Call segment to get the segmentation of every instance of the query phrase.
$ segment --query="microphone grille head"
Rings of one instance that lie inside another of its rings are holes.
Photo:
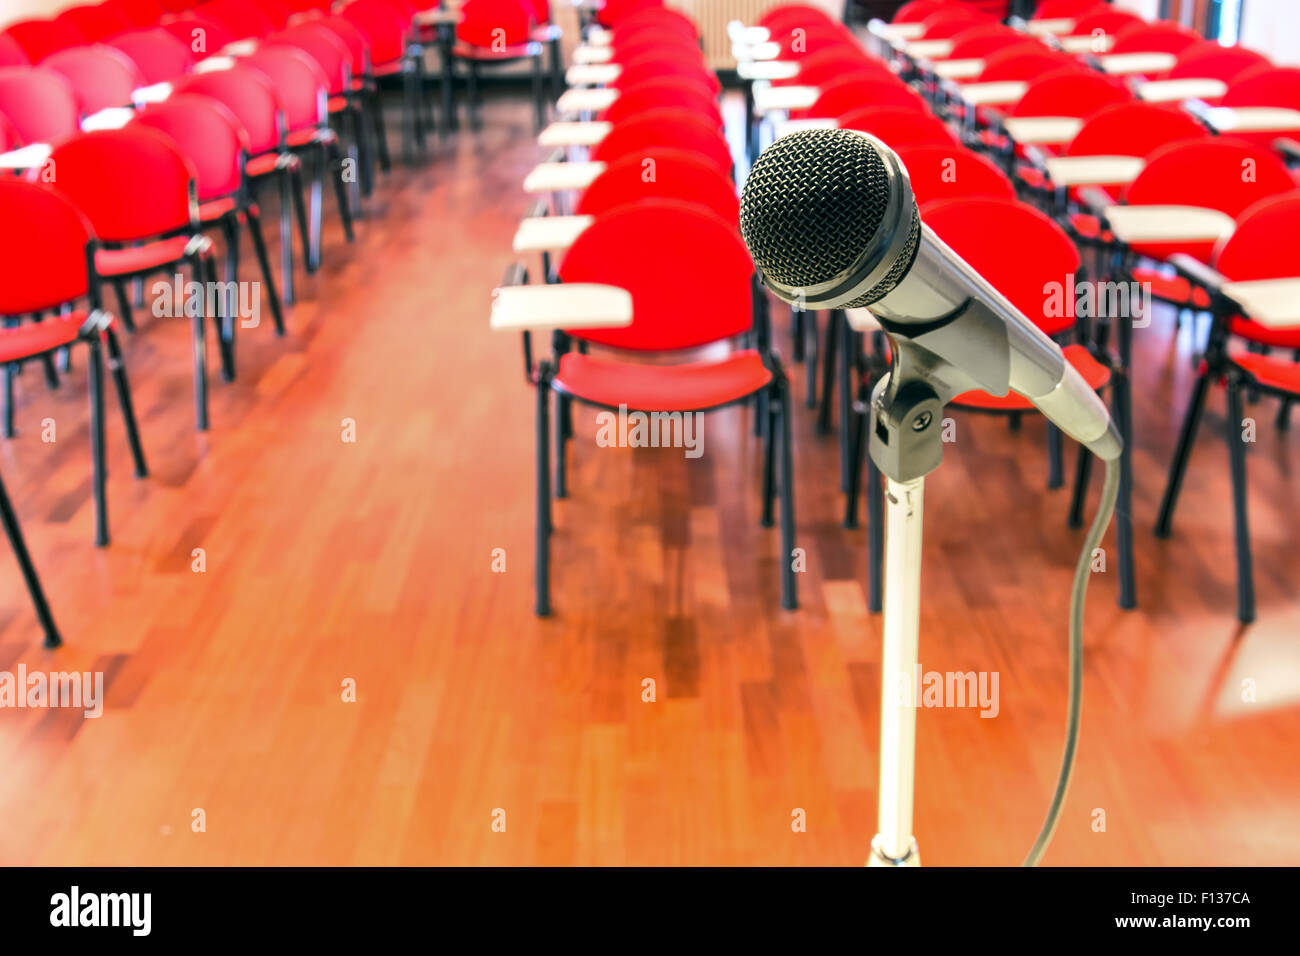
[[[856,292],[852,302],[837,302],[835,307],[857,307],[884,297],[910,269],[920,234],[920,222],[905,173],[893,152],[868,135],[851,130],[819,129],[794,132],[778,139],[757,157],[745,185],[740,203],[740,229],[757,268],[777,294],[792,298],[818,286],[836,283],[835,292]],[[888,251],[906,238],[901,255],[884,270],[877,269]],[[867,287],[861,285],[868,272],[875,278]]]

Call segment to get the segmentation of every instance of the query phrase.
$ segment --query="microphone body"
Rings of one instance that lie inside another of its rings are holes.
[[[921,221],[905,170],[894,152],[869,134],[850,130],[810,130],[784,136],[757,158],[741,201],[741,231],[764,281],[780,298],[806,310],[869,307],[894,342],[889,388],[896,395],[904,377],[924,380],[944,403],[962,392],[978,388],[999,396],[1013,390],[1030,400],[1057,427],[1106,461],[1118,457],[1123,444],[1102,400],[1066,360],[1058,346]]]

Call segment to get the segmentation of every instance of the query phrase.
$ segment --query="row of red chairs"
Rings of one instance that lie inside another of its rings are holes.
[[[985,57],[979,80],[1027,80],[1024,95],[1004,109],[980,111],[980,119],[989,126],[973,144],[1003,159],[1018,191],[1056,215],[1079,246],[1096,252],[1097,276],[1145,283],[1157,297],[1183,308],[1214,310],[1213,322],[1157,521],[1157,535],[1166,536],[1210,381],[1223,380],[1228,384],[1230,406],[1239,401],[1242,388],[1282,398],[1279,421],[1283,426],[1300,380],[1300,364],[1269,351],[1300,349],[1300,329],[1270,327],[1250,319],[1209,286],[1193,264],[1206,263],[1220,279],[1268,279],[1294,276],[1297,268],[1292,243],[1300,201],[1295,180],[1273,150],[1276,133],[1220,137],[1180,105],[1138,102],[1127,85],[1084,67],[1075,57],[947,3],[911,4],[901,14],[922,17],[926,39],[953,37],[951,57]],[[1275,68],[1255,52],[1209,44],[1175,24],[1147,24],[1120,11],[1091,9],[1088,4],[1050,3],[1040,7],[1039,17],[1076,17],[1074,31],[1102,29],[1115,35],[1110,52],[1157,51],[1174,55],[1174,68],[1147,78],[1218,79],[1228,88],[1219,102],[1232,107],[1271,106],[1294,109],[1300,104],[1300,70]],[[1120,243],[1106,228],[1104,213],[1089,207],[1109,203],[1144,206],[1191,206],[1216,210],[1237,222],[1221,239]],[[1041,162],[1052,153],[1068,156],[1131,156],[1144,160],[1135,179],[1095,185],[1094,189],[1055,189]],[[1238,616],[1245,622],[1254,617],[1254,597],[1245,504],[1244,448],[1231,442],[1238,555]],[[1078,117],[1082,125],[1070,140],[1023,149],[998,129],[1000,116]],[[1117,414],[1127,420],[1128,341],[1121,322]],[[835,105],[837,90],[823,88],[823,95]],[[825,48],[807,59],[832,59]],[[1246,348],[1228,348],[1233,337]]]
[[[555,525],[550,498],[567,496],[565,465],[567,441],[572,434],[571,405],[574,401],[608,410],[687,417],[743,403],[756,408],[756,426],[765,438],[762,523],[772,525],[780,496],[782,607],[795,608],[793,471],[788,386],[767,332],[765,304],[739,231],[739,210],[730,148],[723,134],[717,77],[705,66],[694,22],[660,4],[610,4],[601,12],[618,75],[611,85],[614,101],[597,116],[612,125],[589,154],[602,170],[580,193],[574,211],[593,218],[564,252],[549,288],[529,291],[564,293],[564,286],[591,283],[624,290],[631,303],[630,325],[600,329],[574,328],[559,320],[552,357],[529,370],[538,401],[537,613],[550,613],[550,536]],[[635,361],[643,353],[682,353],[737,339],[744,341],[723,357],[683,357],[669,364]],[[506,285],[527,280],[522,268],[513,266]],[[548,408],[551,394],[556,398],[553,426]]]

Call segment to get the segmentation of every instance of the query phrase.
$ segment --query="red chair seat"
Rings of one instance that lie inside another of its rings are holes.
[[[147,243],[141,246],[119,249],[101,249],[96,252],[95,261],[96,271],[102,276],[108,277],[126,275],[158,268],[184,259],[189,239],[186,235]]]
[[[1300,394],[1300,363],[1281,358],[1248,352],[1231,354],[1233,362],[1245,369],[1262,385],[1293,393]]]
[[[1133,270],[1133,276],[1136,282],[1150,285],[1152,297],[1182,306],[1190,306],[1200,309],[1209,309],[1211,300],[1205,290],[1199,287],[1193,288],[1186,278],[1179,276],[1169,276],[1152,269],[1139,267]]]
[[[237,208],[236,201],[230,197],[223,198],[201,203],[199,210],[200,223],[207,225],[219,221]]]
[[[277,171],[278,164],[282,161],[283,154],[276,152],[270,152],[250,159],[245,166],[247,175],[254,178],[268,175]]]
[[[1082,213],[1070,214],[1069,220],[1071,227],[1080,238],[1087,239],[1100,239],[1105,242],[1112,242],[1115,238],[1109,230],[1102,232],[1099,218],[1094,215]]]
[[[328,131],[315,127],[307,127],[287,133],[286,144],[289,148],[305,147],[316,143],[328,136]]]
[[[398,59],[385,63],[372,65],[372,75],[377,77],[382,76],[389,76],[401,73],[404,65],[404,60]]]
[[[69,344],[77,339],[79,330],[87,317],[87,312],[77,311],[65,316],[49,318],[41,322],[26,323],[12,329],[0,331],[0,364],[32,357]]]
[[[348,108],[349,102],[345,96],[337,95],[329,98],[327,106],[330,113],[335,114],[343,111]]]
[[[1274,328],[1262,325],[1250,319],[1234,316],[1230,326],[1232,334],[1245,338],[1251,341],[1271,346],[1295,349],[1300,348],[1300,327]]]
[[[953,399],[952,404],[992,411],[1032,411],[1036,408],[1028,399],[1015,392],[1009,392],[1004,396],[996,396],[980,390],[974,390],[962,394]],[[1100,363],[1082,345],[1068,345],[1063,350],[1067,361],[1080,373],[1095,392],[1109,383],[1110,370]]]
[[[572,352],[562,356],[554,384],[560,390],[577,398],[614,408],[624,404],[632,411],[689,411],[706,409],[736,401],[754,393],[771,381],[771,375],[756,350],[742,350],[720,360],[707,360],[671,365],[642,365],[613,361]]]

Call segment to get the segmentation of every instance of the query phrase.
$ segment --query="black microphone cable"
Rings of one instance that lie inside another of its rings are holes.
[[[1120,458],[1106,461],[1105,477],[1100,503],[1077,563],[1072,586],[1069,631],[1069,682],[1065,747],[1054,795],[1041,829],[1023,864],[1027,867],[1037,866],[1044,853],[1058,824],[1068,789],[1079,739],[1083,672],[1083,625],[1085,596],[1091,572],[1092,554],[1099,545],[1112,518],[1117,499],[1120,480]]]

